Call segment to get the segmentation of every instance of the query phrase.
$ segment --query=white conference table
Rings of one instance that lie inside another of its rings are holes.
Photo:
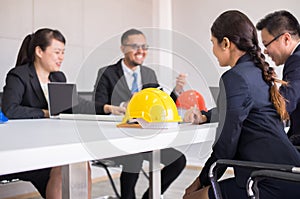
[[[160,198],[160,149],[213,141],[215,136],[216,123],[200,125],[182,124],[177,128],[165,129],[116,128],[116,122],[87,121],[79,120],[39,119],[33,120],[11,120],[4,124],[0,124],[0,132],[1,136],[0,145],[0,175],[56,166],[63,166],[63,198],[82,199],[87,198],[87,165],[90,160],[107,158],[143,152],[152,151],[152,160],[150,164],[151,177],[150,184],[151,189],[150,194],[151,198]]]

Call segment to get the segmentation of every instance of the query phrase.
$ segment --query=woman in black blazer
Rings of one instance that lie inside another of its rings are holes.
[[[33,34],[26,36],[23,42],[18,55],[16,66],[8,72],[6,79],[6,84],[4,88],[2,103],[2,109],[5,115],[11,119],[24,119],[45,118],[49,117],[47,93],[47,82],[66,82],[66,78],[64,74],[59,71],[64,58],[65,44],[65,38],[58,30],[54,30],[45,28],[44,29],[40,29]],[[38,189],[42,197],[49,199],[58,199],[62,197],[62,184],[61,167],[56,167],[38,170],[25,172],[2,176],[0,176],[0,179],[13,179],[17,178],[22,180],[29,181]],[[89,178],[89,187],[91,187],[91,178]],[[91,197],[89,189],[89,198]]]
[[[3,95],[2,110],[7,117],[11,119],[19,119],[42,118],[49,117],[47,97],[46,93],[47,91],[46,87],[48,82],[56,81],[57,82],[66,82],[65,75],[59,71],[62,62],[64,58],[65,37],[58,31],[49,29],[41,29],[32,34],[28,35],[24,40],[20,49],[17,60],[16,67],[10,70],[7,75]]]
[[[216,19],[211,28],[211,39],[213,46],[213,53],[217,58],[220,66],[231,66],[231,68],[222,75],[220,82],[220,91],[217,112],[219,124],[217,130],[216,139],[211,156],[207,161],[199,176],[195,180],[186,190],[184,199],[203,198],[215,198],[212,190],[208,176],[209,169],[213,162],[219,159],[230,159],[283,164],[288,164],[300,166],[300,157],[294,146],[290,143],[284,131],[282,120],[288,119],[288,115],[285,108],[285,102],[283,98],[279,93],[276,84],[276,74],[265,61],[264,57],[261,52],[258,42],[256,29],[250,20],[242,13],[238,11],[227,11],[222,14]],[[240,199],[247,198],[246,187],[246,182],[252,170],[234,168],[235,177],[219,182],[223,198],[228,199],[238,198]],[[259,185],[261,198],[300,198],[300,189],[295,184],[272,180],[264,180]],[[200,123],[212,121],[211,112],[202,114],[198,111],[191,110],[186,116],[185,120]]]
[[[6,79],[6,85],[4,86],[3,101],[2,109],[6,116],[11,119],[24,119],[45,118],[49,117],[48,107],[48,103],[42,87],[37,74],[36,69],[33,63],[28,63],[23,65],[15,67],[8,72]],[[58,71],[56,72],[50,72],[48,81],[51,82],[66,82],[65,76],[62,72]]]

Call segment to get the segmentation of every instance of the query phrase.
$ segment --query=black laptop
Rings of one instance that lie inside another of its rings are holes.
[[[56,117],[60,114],[62,113],[66,113],[71,114],[72,112],[72,107],[74,107],[79,104],[78,103],[78,96],[76,86],[76,84],[68,83],[63,83],[51,82],[53,83],[48,83],[48,87],[49,111],[50,117]]]
[[[76,87],[76,84],[70,83],[58,83],[50,82],[52,83],[48,83],[48,87],[49,109],[50,118],[66,119],[75,120],[87,120],[110,121],[122,121],[123,117],[124,116],[118,115],[101,115],[89,114],[73,113],[72,109],[76,106],[79,105],[79,101],[85,100],[83,99],[79,100],[79,98]]]

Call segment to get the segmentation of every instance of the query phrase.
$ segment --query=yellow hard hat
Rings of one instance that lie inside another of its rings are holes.
[[[146,88],[134,94],[128,104],[124,119],[123,119],[122,123],[126,123],[129,119],[142,119],[148,122],[181,122],[182,120],[178,113],[175,103],[169,95],[163,91],[157,88]]]

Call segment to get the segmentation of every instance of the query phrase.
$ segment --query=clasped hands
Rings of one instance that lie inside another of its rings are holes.
[[[207,122],[207,117],[201,113],[201,111],[195,106],[196,107],[192,107],[185,112],[183,121],[186,122],[192,123],[195,124],[199,124]]]

